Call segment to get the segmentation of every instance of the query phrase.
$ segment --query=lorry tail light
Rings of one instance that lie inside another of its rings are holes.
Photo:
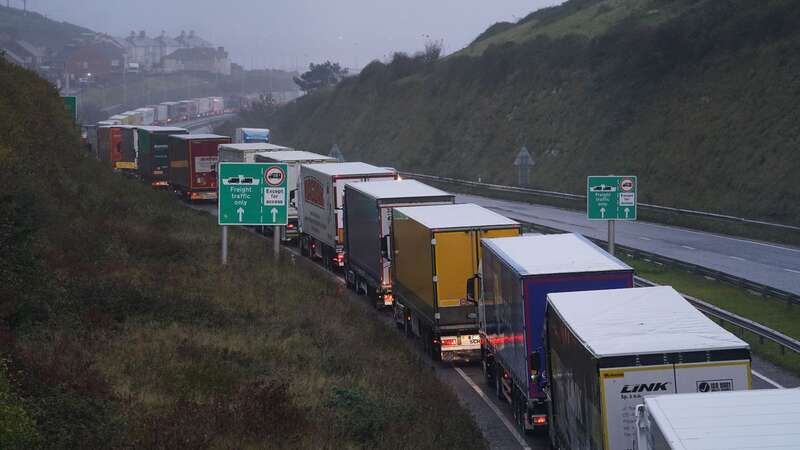
[[[545,416],[534,416],[533,419],[533,424],[536,425],[545,425],[547,422],[547,417]]]
[[[344,264],[344,255],[340,253],[336,256],[335,260],[340,266]]]
[[[383,301],[386,302],[392,302],[393,298],[393,295],[390,293],[383,295]]]
[[[442,339],[442,345],[445,346],[453,346],[458,344],[458,342],[456,338],[449,338],[445,339]]]
[[[199,199],[201,198],[200,194],[195,192],[192,192],[190,196],[190,198],[194,200]]]
[[[295,225],[291,223],[290,222],[287,226],[288,229],[294,229],[295,227]]]
[[[505,379],[509,379],[509,375],[507,371],[506,373],[504,370],[503,377]]]
[[[439,340],[438,339],[434,339],[433,338],[432,343],[435,345],[439,343]]]

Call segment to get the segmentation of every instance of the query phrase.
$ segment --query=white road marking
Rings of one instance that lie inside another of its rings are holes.
[[[647,241],[652,241],[652,239],[647,237],[641,236],[640,235],[640,239]]]
[[[784,389],[786,388],[782,385],[754,370],[751,370],[751,373],[757,377],[772,385],[773,386],[778,389]]]
[[[521,446],[523,450],[531,450],[524,439],[513,425],[509,422],[498,408],[472,380],[465,374],[461,368],[455,366],[455,370],[468,384],[485,402],[501,421]]]
[[[685,245],[681,245],[681,247],[689,250],[696,250],[696,249],[690,246]]]
[[[785,271],[797,274],[800,274],[800,271],[792,269],[786,268],[784,268]]]
[[[729,258],[741,261],[746,261],[746,259],[741,257],[735,256],[729,256]]]

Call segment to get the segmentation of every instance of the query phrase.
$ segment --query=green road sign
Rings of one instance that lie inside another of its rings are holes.
[[[71,116],[73,120],[77,122],[77,96],[62,96],[65,106]]]
[[[587,216],[589,220],[637,220],[637,176],[588,176],[587,181]]]
[[[287,163],[238,163],[224,162],[219,164],[218,185],[218,224],[223,225],[287,225],[288,221],[287,200],[288,191],[287,186]]]

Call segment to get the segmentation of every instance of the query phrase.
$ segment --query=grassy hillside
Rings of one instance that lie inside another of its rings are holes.
[[[40,47],[47,47],[57,51],[84,34],[95,34],[91,30],[65,22],[61,22],[49,19],[39,13],[31,12],[25,12],[20,9],[0,6],[0,33],[8,33],[15,37],[29,42]]]
[[[337,142],[347,159],[377,162],[410,170],[504,183],[516,182],[512,162],[523,143],[530,149],[536,164],[530,178],[536,187],[581,193],[588,174],[631,173],[640,175],[640,201],[800,223],[800,189],[793,179],[800,170],[797,148],[800,138],[797,74],[800,69],[800,3],[789,0],[575,0],[531,15],[518,24],[497,24],[470,47],[434,64],[425,64],[423,59],[399,55],[389,64],[373,62],[357,77],[345,80],[335,89],[307,96],[267,120],[277,141],[323,152]]]
[[[231,233],[231,265],[225,270],[218,265],[219,229],[212,217],[181,206],[169,193],[152,191],[136,181],[119,177],[80,153],[78,136],[54,88],[33,74],[0,60],[0,221],[0,449],[69,448],[481,448],[485,445],[471,418],[399,335],[373,319],[367,310],[345,299],[339,286],[295,268],[291,260],[272,263],[262,241],[242,231]]]

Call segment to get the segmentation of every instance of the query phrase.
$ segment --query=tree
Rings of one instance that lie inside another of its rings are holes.
[[[308,71],[304,73],[299,77],[294,77],[294,82],[304,91],[309,92],[338,83],[348,72],[347,68],[343,68],[337,63],[333,63],[327,60],[325,63],[319,64],[310,63]]]

